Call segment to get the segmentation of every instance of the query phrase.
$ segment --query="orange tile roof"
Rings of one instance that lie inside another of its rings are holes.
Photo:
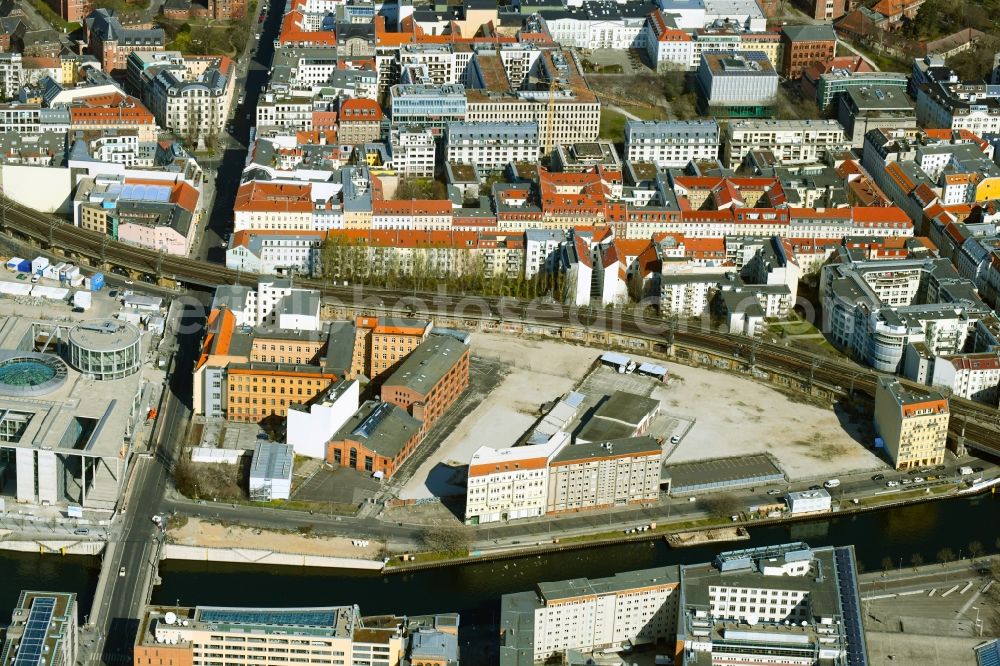
[[[365,121],[380,121],[383,115],[382,110],[377,101],[364,98],[352,98],[343,101],[340,106],[340,122]]]
[[[241,185],[238,191],[234,206],[234,211],[248,211],[255,212],[260,211],[283,212],[312,212],[311,189],[310,185],[268,183],[257,181],[251,181]]]
[[[866,224],[887,223],[893,225],[904,226],[912,226],[912,222],[904,210],[895,206],[888,206],[884,207],[876,206],[870,206],[866,207],[854,207],[850,208],[851,217],[855,224]]]
[[[449,200],[393,200],[375,199],[372,204],[372,214],[421,215],[436,215],[451,214],[453,207]]]

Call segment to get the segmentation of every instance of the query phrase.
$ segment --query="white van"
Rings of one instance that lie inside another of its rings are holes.
[[[839,479],[834,478],[826,481],[823,484],[825,488],[830,489],[838,487],[840,483]]]

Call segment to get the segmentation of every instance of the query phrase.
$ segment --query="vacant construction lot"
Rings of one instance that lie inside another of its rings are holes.
[[[643,384],[648,390],[636,390],[660,400],[664,411],[681,433],[693,421],[682,440],[668,455],[668,463],[769,452],[792,481],[884,467],[883,463],[861,444],[871,440],[868,418],[851,420],[848,416],[793,400],[765,385],[724,372],[695,368],[632,355],[633,360],[650,360],[667,366],[671,375],[668,384],[631,376],[627,382]],[[515,444],[535,422],[543,405],[577,388],[592,369],[600,350],[558,342],[525,340],[501,335],[476,333],[471,344],[475,357],[494,360],[507,371],[500,383],[453,432],[403,489],[400,497],[412,499],[465,493],[460,481],[471,455],[480,445],[501,448]],[[610,370],[601,370],[586,383],[591,387],[625,388],[625,383],[614,381]]]

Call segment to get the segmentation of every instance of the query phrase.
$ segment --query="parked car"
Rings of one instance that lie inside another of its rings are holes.
[[[905,478],[903,479],[902,479],[900,483],[904,486],[913,484],[914,483],[912,479]]]
[[[772,489],[767,492],[768,495],[772,496],[776,496],[781,494],[783,490],[777,489]]]
[[[670,437],[670,443],[672,444],[676,444],[680,442],[681,439],[679,435],[674,435]]]
[[[885,483],[886,487],[897,487],[899,484],[899,482],[890,480]]]
[[[919,476],[918,476],[913,479],[914,484],[915,483],[922,483],[926,480],[923,477]]]
[[[74,530],[73,534],[82,536],[89,535],[90,531],[88,528],[78,528]]]
[[[27,280],[27,274],[21,273],[16,276],[17,281],[18,280]]]
[[[872,476],[871,479],[874,481],[879,481],[884,479],[885,478],[884,474],[879,473]]]
[[[836,488],[841,484],[840,480],[836,478],[832,478],[824,482],[823,486],[828,489]]]
[[[119,570],[119,574],[118,572],[119,577],[124,577],[126,573],[126,569],[123,565]]]

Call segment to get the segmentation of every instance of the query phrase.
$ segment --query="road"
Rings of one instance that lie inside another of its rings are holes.
[[[92,620],[96,626],[98,641],[106,637],[101,653],[104,664],[132,663],[132,648],[140,612],[146,601],[147,583],[156,570],[156,540],[159,530],[150,518],[160,511],[174,457],[190,417],[190,403],[192,392],[192,374],[204,312],[194,308],[186,308],[178,321],[167,323],[180,332],[168,388],[149,454],[140,456],[134,468],[124,509],[124,515],[119,524],[121,535],[111,555],[110,578],[99,583],[107,586],[101,608],[92,610]],[[121,567],[125,569],[124,576],[118,576]]]
[[[225,264],[225,252],[222,245],[223,240],[232,229],[232,213],[236,195],[246,161],[251,129],[254,125],[259,97],[267,83],[268,75],[274,53],[274,41],[279,33],[284,3],[276,1],[269,3],[267,16],[262,26],[254,23],[255,29],[261,29],[261,38],[258,42],[253,36],[246,52],[250,57],[248,66],[236,83],[236,95],[245,94],[245,103],[236,105],[234,116],[221,159],[209,163],[206,168],[214,168],[216,174],[214,202],[198,248],[194,255],[198,259]]]

